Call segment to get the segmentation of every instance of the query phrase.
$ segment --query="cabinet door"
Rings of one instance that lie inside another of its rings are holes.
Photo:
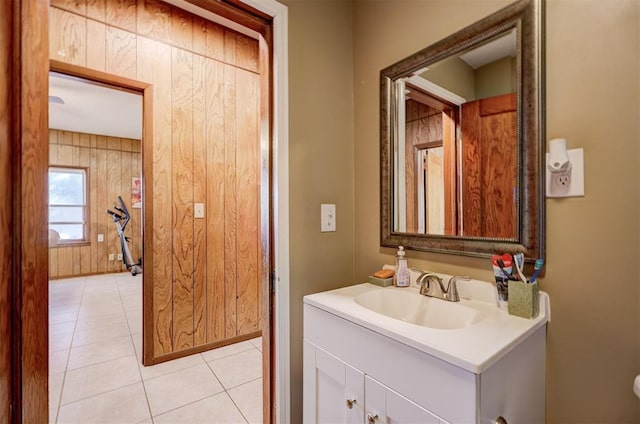
[[[304,340],[304,371],[303,414],[304,422],[322,424],[327,423],[336,424],[340,423],[359,424],[364,423],[364,374],[321,349]]]
[[[366,423],[371,424],[383,423],[386,424],[440,424],[441,422],[438,417],[406,398],[366,375],[365,380],[365,403]]]

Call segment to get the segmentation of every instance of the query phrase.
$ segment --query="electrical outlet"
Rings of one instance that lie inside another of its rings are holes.
[[[122,260],[123,258],[122,253],[118,253],[117,256],[117,260]]]
[[[110,261],[114,261],[115,259],[115,254],[111,253],[108,256],[108,260]]]
[[[564,188],[568,188],[571,184],[571,175],[570,171],[568,172],[560,172],[552,173],[552,184],[561,189]]]
[[[551,172],[548,166],[546,168],[546,196],[550,198],[573,197],[583,197],[585,193],[584,168],[584,152],[583,148],[567,150],[571,166],[568,171]],[[547,164],[549,163],[549,153],[546,154]]]
[[[100,242],[104,242],[104,234],[98,234],[97,237],[97,241]]]
[[[321,204],[321,232],[336,232],[336,204]]]

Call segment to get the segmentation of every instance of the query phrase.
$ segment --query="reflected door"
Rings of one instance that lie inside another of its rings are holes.
[[[516,126],[517,122],[515,94],[508,94],[466,103],[461,106],[462,182],[461,210],[463,215],[461,234],[467,237],[480,237],[489,234],[493,237],[515,239],[517,235],[516,203],[517,195],[517,147]]]

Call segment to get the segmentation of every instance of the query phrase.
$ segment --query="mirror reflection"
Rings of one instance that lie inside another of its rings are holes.
[[[482,43],[413,72],[410,76],[395,79],[391,86],[395,106],[393,196],[393,232],[487,238],[516,239],[518,226],[519,160],[517,97],[519,84],[517,36],[516,29],[512,28]]]

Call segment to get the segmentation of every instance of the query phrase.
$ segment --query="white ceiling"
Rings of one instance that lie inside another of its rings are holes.
[[[137,139],[142,139],[142,95],[112,88],[89,81],[61,74],[51,72],[49,76],[49,128],[91,134]],[[51,97],[57,97],[63,100],[64,104],[51,101]]]
[[[487,64],[508,56],[515,57],[516,53],[516,30],[514,29],[505,35],[493,40],[470,51],[460,55],[460,59],[461,59],[474,69],[476,69]]]

